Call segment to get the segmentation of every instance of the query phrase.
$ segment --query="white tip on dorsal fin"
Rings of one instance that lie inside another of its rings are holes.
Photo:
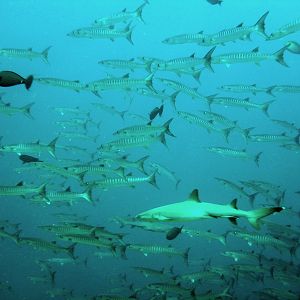
[[[243,22],[239,24],[236,26],[236,28],[241,27],[243,26]]]
[[[237,198],[233,199],[229,205],[233,208],[235,209],[239,209],[237,207],[237,199],[235,199]]]
[[[190,194],[187,200],[190,201],[201,202],[199,196],[199,194],[198,189],[194,189]]]
[[[252,52],[258,53],[257,52],[259,51],[259,47],[257,47],[253,49]]]

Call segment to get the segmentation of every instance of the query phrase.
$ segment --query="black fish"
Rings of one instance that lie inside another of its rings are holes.
[[[20,155],[19,158],[23,163],[23,164],[27,163],[36,162],[44,162],[40,160],[39,159],[32,156],[26,155]]]
[[[14,72],[10,71],[1,71],[0,74],[0,86],[4,87],[8,87],[17,85],[21,84],[25,84],[25,86],[27,90],[30,88],[33,81],[33,76],[31,75],[26,78],[26,79]]]
[[[178,235],[182,232],[183,226],[179,227],[174,227],[168,231],[166,235],[166,239],[171,240],[175,239]]]
[[[208,0],[206,1],[213,5],[219,4],[220,6],[223,0]]]
[[[161,107],[156,107],[149,113],[149,117],[151,121],[159,114],[159,116],[162,116],[163,110],[163,105],[159,106]]]

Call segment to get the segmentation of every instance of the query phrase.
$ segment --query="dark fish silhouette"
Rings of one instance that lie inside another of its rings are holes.
[[[44,162],[35,157],[27,155],[20,155],[19,158],[23,163],[23,164],[27,163],[36,162]]]
[[[163,112],[163,105],[159,106],[161,107],[156,107],[149,113],[149,117],[151,121],[159,114],[159,116],[161,116]]]
[[[166,239],[171,240],[175,239],[178,235],[182,232],[183,226],[179,227],[174,227],[168,231],[166,235]]]
[[[8,87],[17,85],[21,84],[25,84],[25,86],[27,90],[30,88],[33,81],[33,76],[31,75],[26,78],[26,79],[14,72],[10,71],[1,71],[0,74],[0,86],[4,87]]]
[[[219,4],[220,6],[223,0],[208,0],[206,1],[213,5]]]

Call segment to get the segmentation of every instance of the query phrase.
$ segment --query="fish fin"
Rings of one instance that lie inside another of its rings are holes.
[[[228,218],[231,223],[235,225],[239,225],[237,223],[237,218],[235,217],[230,217]]]
[[[259,51],[259,47],[257,47],[255,48],[250,52],[258,53]]]
[[[34,77],[31,75],[27,77],[24,81],[25,86],[28,91],[31,86],[34,78]]]
[[[201,201],[199,196],[199,192],[198,189],[194,189],[190,194],[187,200],[186,201],[202,202]]]
[[[233,199],[229,205],[233,208],[235,209],[239,209],[237,207],[237,199],[235,199],[237,198]]]

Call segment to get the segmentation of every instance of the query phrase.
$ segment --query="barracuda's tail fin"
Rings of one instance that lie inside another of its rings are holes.
[[[265,20],[269,13],[269,11],[267,11],[256,23],[254,26],[256,32],[260,33],[266,38],[268,37],[266,33],[265,32]]]
[[[254,210],[248,212],[248,216],[247,217],[249,222],[255,229],[259,229],[260,228],[260,224],[259,223],[260,219],[272,214],[276,212],[279,212],[283,210],[285,208],[283,207],[270,207],[268,208],[262,208]]]

